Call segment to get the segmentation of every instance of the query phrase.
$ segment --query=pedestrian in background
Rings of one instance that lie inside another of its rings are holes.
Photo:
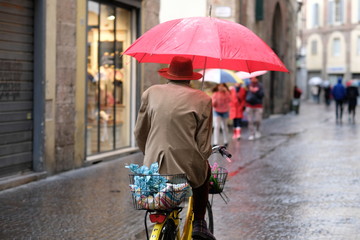
[[[331,92],[336,104],[336,122],[340,122],[342,121],[343,109],[343,104],[345,100],[346,96],[346,91],[344,86],[342,83],[342,78],[338,78],[338,80],[337,84],[333,87],[332,92]]]
[[[249,140],[253,140],[261,137],[261,135],[260,131],[262,119],[263,109],[263,103],[262,105],[264,95],[264,91],[262,85],[258,82],[258,78],[257,77],[253,77],[250,82],[246,96],[246,111],[248,119],[249,125],[250,134],[249,136]]]
[[[354,123],[355,123],[355,118],[357,102],[357,99],[359,96],[358,86],[351,85],[346,88],[346,99],[348,103],[348,117],[350,123],[351,121]],[[357,85],[357,82],[356,83]]]
[[[317,102],[317,98],[316,100],[317,96],[317,89],[316,85],[311,85],[310,88],[311,95],[314,102]]]
[[[316,84],[317,90],[317,95],[316,100],[317,98],[317,103],[320,104],[320,101],[322,88],[320,84],[318,84],[317,86]]]
[[[331,102],[331,86],[329,81],[327,79],[325,82],[324,80],[323,86],[324,94],[324,98],[326,107],[329,107]]]
[[[294,86],[293,99],[293,108],[296,114],[299,114],[300,103],[300,99],[302,94],[302,90],[296,85]]]
[[[220,83],[222,84],[217,84],[213,90],[212,101],[214,121],[214,139],[213,144],[215,145],[219,145],[220,129],[222,130],[223,138],[223,142],[226,147],[228,144],[228,132],[227,121],[229,117],[230,104],[231,100],[231,95],[228,86],[224,83]]]
[[[230,117],[233,121],[233,134],[232,139],[237,139],[238,141],[241,137],[241,132],[243,113],[245,106],[246,89],[245,88],[242,84],[238,83],[231,87],[230,88],[231,95],[230,110]]]

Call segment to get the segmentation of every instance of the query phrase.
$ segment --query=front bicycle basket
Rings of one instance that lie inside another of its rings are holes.
[[[209,193],[212,194],[217,194],[222,193],[224,188],[228,173],[227,169],[226,169],[222,167],[215,167],[217,168],[213,168],[211,172],[211,176],[209,182],[210,182],[210,186]]]
[[[130,180],[130,190],[132,194],[133,205],[135,209],[142,210],[163,210],[175,208],[180,206],[180,205],[185,199],[190,189],[190,185],[188,184],[187,179],[185,174],[165,175],[158,175],[129,174]]]

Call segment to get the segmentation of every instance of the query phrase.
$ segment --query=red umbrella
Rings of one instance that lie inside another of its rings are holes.
[[[192,17],[173,20],[159,24],[145,33],[132,44],[124,53],[134,57],[140,62],[165,63],[170,63],[172,58],[178,55],[192,58],[194,68],[217,68],[251,72],[262,70],[267,70],[289,72],[279,58],[267,44],[249,29],[237,23],[210,17]]]

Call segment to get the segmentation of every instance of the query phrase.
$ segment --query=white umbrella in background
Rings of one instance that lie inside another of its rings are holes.
[[[310,77],[309,84],[312,85],[318,85],[322,84],[322,79],[319,77],[312,77],[311,79]]]
[[[322,86],[325,87],[329,87],[330,85],[330,81],[328,80],[326,80],[322,82]]]
[[[206,69],[204,73],[204,70],[198,72],[204,75],[204,81],[218,83],[243,83],[243,80],[234,73],[233,71],[224,69]]]
[[[242,79],[244,79],[260,76],[268,72],[269,71],[256,71],[251,73],[240,71],[236,72],[235,74]]]

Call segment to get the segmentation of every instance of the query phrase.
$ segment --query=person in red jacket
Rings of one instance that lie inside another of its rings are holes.
[[[226,147],[228,144],[228,135],[227,120],[229,117],[230,104],[231,100],[231,95],[228,87],[225,83],[221,83],[216,86],[213,90],[212,101],[213,110],[214,126],[214,138],[213,145],[217,145],[219,144],[219,140],[220,130],[221,128],[223,135],[223,142]]]
[[[230,89],[231,94],[230,111],[230,117],[233,121],[233,134],[232,138],[234,139],[238,139],[238,141],[241,137],[241,127],[242,123],[243,113],[245,106],[246,89],[239,82],[232,87]]]

